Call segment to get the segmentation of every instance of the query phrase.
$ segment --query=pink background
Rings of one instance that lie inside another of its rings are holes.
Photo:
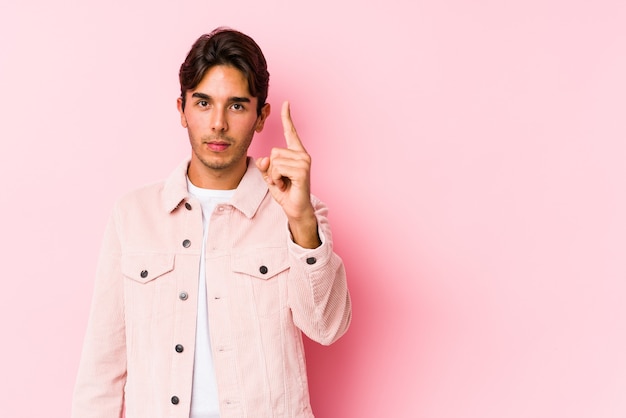
[[[178,68],[195,38],[219,25],[229,25],[252,35],[266,52],[272,77],[269,100],[276,110],[267,130],[256,139],[252,153],[258,157],[283,141],[278,116],[281,101],[291,99],[294,121],[313,159],[313,191],[329,204],[337,249],[346,262],[354,305],[354,321],[346,337],[330,348],[307,344],[313,405],[319,417],[538,418],[609,418],[626,416],[626,116],[626,2],[569,0],[289,1],[31,1],[3,1],[0,5],[0,170],[2,251],[0,416],[7,417],[67,417],[90,300],[94,269],[104,225],[115,198],[131,189],[165,177],[190,151],[175,108]]]

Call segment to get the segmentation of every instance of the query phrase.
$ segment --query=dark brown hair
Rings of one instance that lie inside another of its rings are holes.
[[[193,45],[179,71],[179,77],[181,88],[182,108],[184,109],[187,90],[193,90],[199,84],[207,71],[212,67],[218,65],[224,65],[231,66],[241,71],[248,82],[248,87],[250,94],[258,99],[257,114],[259,114],[267,98],[269,82],[269,75],[265,58],[260,48],[252,38],[238,31],[224,27],[219,27],[210,33],[200,36]]]

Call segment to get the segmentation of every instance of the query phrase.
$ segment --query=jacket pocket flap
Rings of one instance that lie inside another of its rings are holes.
[[[289,268],[288,254],[287,249],[281,248],[258,248],[260,249],[249,250],[245,252],[237,253],[233,255],[233,263],[232,268],[235,273],[241,273],[264,280],[269,279]]]
[[[174,266],[174,254],[127,254],[122,256],[121,261],[121,271],[123,275],[135,281],[142,283],[146,283],[155,279],[173,270]]]

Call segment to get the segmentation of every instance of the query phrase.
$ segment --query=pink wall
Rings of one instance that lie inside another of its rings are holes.
[[[272,74],[270,100],[276,110],[283,99],[290,99],[297,128],[314,159],[313,190],[330,205],[338,250],[346,261],[354,303],[354,322],[345,338],[330,348],[307,344],[314,407],[321,418],[404,417],[453,418],[614,418],[626,416],[626,163],[626,3],[621,0],[431,1],[334,1],[296,2],[281,0],[232,2],[139,0],[106,2],[36,1],[0,3],[0,170],[2,251],[0,416],[66,418],[85,325],[97,253],[106,218],[115,198],[130,189],[165,176],[190,151],[175,109],[178,66],[197,35],[226,23],[254,36],[266,52]],[[253,147],[256,156],[283,142],[277,117]]]

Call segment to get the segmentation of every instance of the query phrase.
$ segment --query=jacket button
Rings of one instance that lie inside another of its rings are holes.
[[[192,208],[192,206],[187,202],[185,202],[185,207],[187,210],[191,210]]]
[[[148,271],[146,270],[144,270],[140,272],[141,279],[142,278],[146,278],[148,275]]]
[[[179,402],[179,398],[176,396],[172,396],[171,399],[171,403],[175,405],[177,405]]]
[[[307,264],[311,265],[315,264],[317,260],[316,259],[315,257],[310,257],[306,259]]]
[[[183,301],[188,299],[188,294],[185,292],[181,292],[179,295],[179,299],[183,300]]]
[[[178,343],[175,347],[175,351],[178,353],[182,353],[184,350],[184,349],[183,345],[179,344]]]
[[[187,239],[185,239],[182,244],[184,248],[189,248],[191,244],[191,241]]]
[[[262,274],[266,274],[268,272],[268,268],[266,266],[262,265],[259,269],[260,273]]]

